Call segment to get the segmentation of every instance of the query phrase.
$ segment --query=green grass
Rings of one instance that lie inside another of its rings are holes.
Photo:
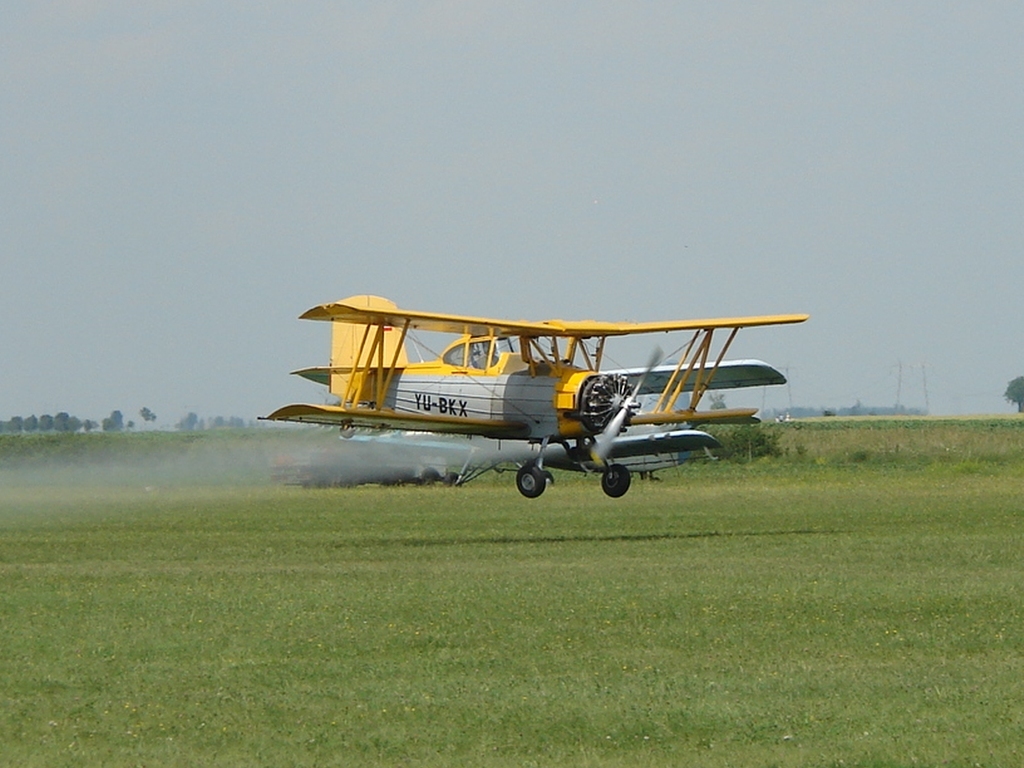
[[[865,460],[846,456],[850,438],[830,438],[831,426],[782,458],[684,467],[657,483],[637,482],[623,500],[605,499],[593,479],[564,476],[535,502],[520,498],[507,474],[462,487],[312,490],[264,485],[46,485],[8,475],[0,493],[0,765],[369,765],[800,766],[1021,765],[1024,740],[1024,461],[1003,448],[1001,432],[971,455],[934,450],[934,432],[893,457],[872,446]]]

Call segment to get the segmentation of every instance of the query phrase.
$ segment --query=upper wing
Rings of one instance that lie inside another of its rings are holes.
[[[505,320],[440,313],[414,311],[385,307],[366,307],[345,300],[314,307],[302,314],[301,319],[325,320],[370,325],[408,326],[410,329],[477,336],[489,335],[538,337],[551,336],[585,338],[628,335],[633,334],[723,328],[739,328],[763,325],[798,323],[808,319],[809,315],[799,314],[634,323],[613,323],[594,321],[566,321],[556,319],[538,322]]]
[[[343,301],[313,307],[301,315],[300,319],[324,320],[366,325],[405,326],[407,322],[410,329],[476,336],[496,335],[501,336],[538,335],[551,335],[552,329],[544,323],[521,321],[509,321],[449,314],[414,311],[383,307],[367,307]]]
[[[421,430],[442,433],[483,435],[488,437],[501,438],[522,437],[527,429],[526,424],[519,422],[464,418],[452,419],[441,416],[422,413],[398,413],[385,409],[353,408],[325,405],[294,404],[279,408],[264,419],[339,426],[349,426],[379,429]]]
[[[551,320],[546,323],[547,327],[561,329],[555,335],[583,338],[692,330],[733,329],[769,325],[787,324],[804,322],[810,316],[805,314],[786,314],[782,315],[751,316],[741,317],[626,323],[605,323],[593,321],[573,321]]]

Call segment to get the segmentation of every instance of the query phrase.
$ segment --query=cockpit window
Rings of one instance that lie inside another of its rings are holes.
[[[496,339],[495,350],[496,354],[500,354],[506,352],[514,354],[517,354],[519,350],[519,346],[518,339],[516,338],[501,337],[501,338]]]
[[[468,367],[482,370],[488,368],[488,355],[491,345],[490,339],[483,341],[474,341],[469,344],[469,350]]]
[[[453,346],[445,352],[442,359],[444,363],[454,366],[463,366],[465,363],[465,344],[459,344],[454,346]]]
[[[464,366],[479,370],[485,370],[496,365],[499,361],[502,353],[509,352],[513,353],[517,351],[517,340],[506,338],[493,339],[493,345],[491,339],[477,339],[454,345],[443,354],[442,361],[450,365],[460,367]]]

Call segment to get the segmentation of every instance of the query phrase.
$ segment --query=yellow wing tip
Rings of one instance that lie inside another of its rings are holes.
[[[375,310],[389,312],[399,311],[396,303],[387,298],[369,294],[358,294],[337,301],[315,306],[300,315],[300,319],[329,320],[334,319],[339,310],[351,310],[357,312],[368,310]]]

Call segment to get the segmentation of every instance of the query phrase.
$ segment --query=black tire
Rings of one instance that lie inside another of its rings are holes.
[[[436,469],[431,468],[427,468],[420,474],[419,483],[422,485],[432,485],[442,479],[442,477]]]
[[[631,482],[631,478],[629,470],[625,466],[618,464],[611,464],[603,471],[601,482],[602,489],[607,496],[614,498],[618,498],[624,495],[629,489]]]
[[[533,461],[524,464],[517,472],[516,479],[516,484],[517,488],[522,495],[528,498],[538,498],[544,491],[547,484],[544,470],[539,469]]]

